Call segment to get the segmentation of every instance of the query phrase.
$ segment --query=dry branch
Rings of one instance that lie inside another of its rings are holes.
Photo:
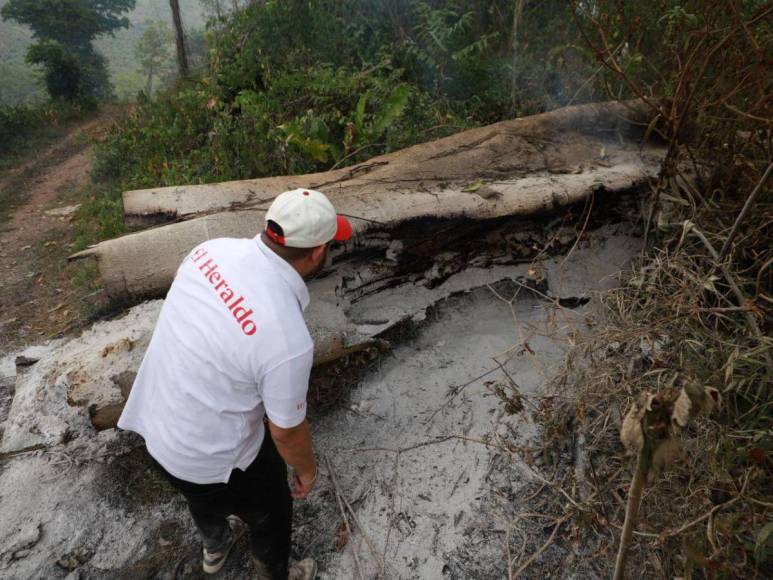
[[[561,525],[569,518],[568,514],[556,520],[555,525],[549,537],[538,550],[527,559],[511,576],[514,579],[519,577],[544,551],[548,549],[553,542]]]
[[[325,462],[330,476],[339,509],[349,540],[353,540],[353,535],[344,506],[341,493],[336,481],[333,469],[329,459],[325,458]],[[362,568],[356,546],[352,546],[352,552],[358,577],[362,580],[364,579]]]
[[[727,283],[730,287],[738,302],[740,307],[744,307],[747,302],[746,298],[728,269],[726,265],[722,264],[716,251],[712,245],[699,229],[693,224],[689,223],[685,226],[698,237],[709,252],[714,260],[715,264],[723,274]],[[763,355],[765,358],[769,375],[773,377],[773,359],[770,352],[766,347],[766,340],[754,317],[748,310],[743,310],[749,328],[763,350]]]
[[[660,534],[634,531],[634,521],[651,454],[640,447],[622,534],[616,577],[621,577],[627,543],[638,540],[644,546],[661,547],[662,562],[655,560],[656,575],[695,575],[758,576],[761,562],[752,559],[747,537],[770,519],[771,502],[751,497],[770,498],[770,478],[738,474],[739,453],[749,453],[749,463],[764,462],[759,443],[770,430],[771,341],[765,334],[770,305],[770,205],[763,198],[771,173],[769,87],[765,82],[764,35],[773,6],[739,7],[734,3],[704,3],[694,11],[701,24],[664,35],[658,62],[652,68],[660,77],[646,85],[624,67],[609,39],[619,40],[620,24],[629,16],[621,3],[617,20],[603,6],[596,12],[573,0],[573,15],[588,45],[596,54],[600,65],[613,73],[602,80],[651,104],[658,125],[652,127],[670,145],[659,175],[652,185],[654,201],[645,228],[645,248],[627,283],[602,297],[604,323],[578,339],[569,359],[572,366],[555,384],[563,392],[573,387],[577,390],[577,405],[570,410],[589,434],[589,451],[602,459],[601,474],[619,464],[619,447],[612,434],[625,398],[644,392],[662,392],[677,383],[722,394],[729,402],[719,422],[696,423],[694,448],[681,459],[688,463],[679,476],[652,485],[648,523],[662,530]],[[567,434],[560,431],[567,409],[557,407],[546,415],[546,445],[559,454]],[[756,184],[745,200],[729,193],[740,183]],[[596,516],[605,525],[620,529],[613,510]],[[709,553],[694,560],[686,547],[706,545]],[[636,576],[648,576],[648,563],[636,556]],[[614,485],[607,491],[622,505],[616,490],[625,483],[613,475]],[[664,210],[656,231],[649,230],[657,211]],[[731,499],[717,504],[717,489],[730,494]],[[721,289],[714,287],[715,271],[725,279]],[[756,301],[748,300],[743,289],[755,288]],[[567,508],[556,503],[550,512],[555,517]],[[656,102],[651,96],[669,94],[669,102]],[[678,231],[667,226],[685,221],[687,225]],[[725,240],[719,252],[714,249],[713,240]],[[636,45],[624,32],[622,39],[626,46]],[[663,203],[665,199],[678,205],[670,211]],[[731,228],[726,227],[727,215],[735,218]],[[719,511],[727,512],[720,526]],[[689,173],[695,184],[683,179]]]
[[[751,208],[757,196],[762,190],[765,183],[773,170],[773,162],[768,164],[767,168],[746,201],[735,221],[731,230],[716,258],[718,264],[722,262],[728,253],[744,219]]]
[[[642,494],[650,470],[652,455],[652,443],[646,440],[638,454],[634,474],[628,496],[624,521],[615,564],[614,580],[623,580],[626,563],[628,549],[638,517],[639,508],[641,504]]]

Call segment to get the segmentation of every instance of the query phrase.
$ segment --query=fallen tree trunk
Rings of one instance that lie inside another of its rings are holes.
[[[126,221],[134,225],[148,225],[220,211],[267,206],[282,191],[299,187],[318,189],[338,197],[435,190],[462,189],[472,181],[533,176],[543,173],[558,174],[609,166],[615,160],[607,158],[623,143],[631,144],[639,137],[652,118],[652,111],[640,101],[589,104],[568,107],[547,113],[506,121],[475,129],[378,157],[349,168],[296,176],[282,176],[200,185],[185,185],[124,192],[123,198]]]
[[[411,192],[341,196],[334,190],[330,192],[337,209],[352,218],[355,235],[351,246],[368,245],[368,233],[391,229],[403,222],[428,217],[449,219],[460,216],[480,220],[509,216],[528,216],[536,213],[553,211],[583,200],[595,191],[624,192],[641,186],[658,171],[660,155],[651,155],[649,161],[638,158],[638,153],[631,153],[625,163],[576,174],[501,180],[480,186],[476,191],[465,191],[461,188],[450,188],[437,191],[415,190]],[[219,213],[132,234],[104,242],[77,254],[73,258],[95,257],[97,261],[101,280],[109,296],[116,298],[138,299],[163,295],[185,255],[201,241],[219,237],[252,237],[262,228],[264,210],[243,210]]]
[[[372,321],[353,315],[358,300],[407,283],[432,288],[470,264],[510,264],[526,262],[536,256],[530,248],[546,246],[547,240],[534,244],[510,236],[540,229],[539,220],[523,221],[524,216],[550,212],[581,201],[597,191],[615,195],[641,187],[657,170],[664,150],[652,145],[642,147],[631,139],[631,126],[622,122],[623,104],[578,107],[480,129],[399,152],[347,170],[297,177],[281,177],[208,186],[192,186],[178,191],[161,213],[183,218],[206,212],[227,200],[231,211],[219,212],[106,241],[73,257],[96,257],[104,288],[111,297],[133,300],[164,295],[182,259],[196,244],[210,238],[254,236],[262,226],[265,207],[272,197],[287,187],[310,185],[328,193],[339,211],[353,218],[354,240],[337,253],[338,263],[328,278],[313,282],[316,298],[305,315],[315,340],[315,362],[319,364],[371,346],[384,331],[400,323],[400,314]],[[240,187],[255,187],[260,184],[265,195],[250,193],[251,198],[239,197]],[[484,248],[506,243],[493,253]]]
[[[204,212],[203,216],[106,241],[77,254],[71,258],[95,257],[106,292],[112,297],[135,299],[164,295],[183,257],[201,241],[222,236],[251,237],[261,230],[264,212],[273,197],[287,187],[306,185],[320,189],[330,196],[338,211],[352,218],[355,236],[347,251],[370,244],[369,239],[408,221],[426,218],[452,219],[460,216],[480,220],[545,213],[581,201],[598,190],[616,193],[638,188],[658,171],[663,149],[654,145],[641,145],[632,137],[641,133],[640,126],[622,118],[627,112],[638,123],[646,124],[645,108],[639,103],[604,103],[574,107],[478,129],[387,155],[349,169],[296,177],[281,177],[210,185],[127,193],[127,210],[135,215],[164,215],[185,218]],[[207,214],[227,203],[230,210]]]

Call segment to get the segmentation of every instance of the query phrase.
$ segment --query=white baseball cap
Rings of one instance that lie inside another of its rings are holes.
[[[346,241],[351,237],[352,229],[350,222],[344,217],[337,214],[331,202],[323,193],[309,189],[296,189],[281,193],[272,203],[265,216],[266,224],[265,233],[272,240],[281,246],[300,248],[311,248],[323,245],[331,241]]]

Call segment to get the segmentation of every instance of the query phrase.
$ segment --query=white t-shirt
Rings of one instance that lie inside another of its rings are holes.
[[[256,457],[264,437],[264,414],[279,427],[290,428],[303,422],[306,412],[306,396],[313,355],[313,344],[302,314],[310,299],[304,281],[290,265],[268,248],[259,237],[252,239],[214,239],[197,246],[181,264],[164,303],[150,343],[117,426],[143,435],[149,452],[172,476],[198,484],[227,482],[233,468],[245,469]]]

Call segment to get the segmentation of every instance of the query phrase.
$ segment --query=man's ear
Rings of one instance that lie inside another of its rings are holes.
[[[313,248],[310,256],[313,264],[316,264],[320,262],[320,260],[324,259],[324,256],[326,248],[326,243],[325,245],[321,245]]]

